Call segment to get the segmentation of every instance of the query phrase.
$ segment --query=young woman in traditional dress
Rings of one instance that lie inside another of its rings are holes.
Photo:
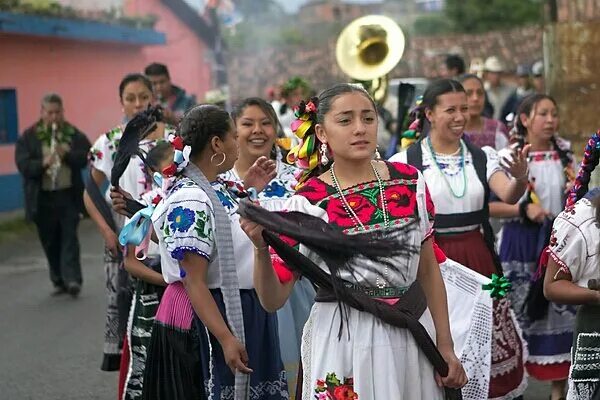
[[[392,305],[422,304],[423,308],[414,316],[425,334],[433,338],[449,369],[448,375],[443,379],[436,375],[429,358],[430,349],[421,348],[409,330],[390,325],[370,313],[338,303],[330,293],[319,293],[304,330],[302,352],[303,373],[302,399],[348,398],[353,399],[443,399],[442,385],[459,388],[466,383],[466,376],[455,354],[449,328],[445,289],[432,247],[430,219],[434,211],[422,177],[417,170],[407,165],[373,160],[377,142],[377,113],[374,102],[363,88],[345,83],[328,88],[310,103],[302,103],[296,133],[302,140],[298,147],[291,151],[292,157],[305,162],[309,168],[300,181],[304,186],[287,202],[286,211],[297,211],[320,218],[349,235],[378,231],[390,239],[396,230],[404,226],[407,232],[402,244],[416,248],[409,256],[392,259],[393,269],[383,265],[357,265],[353,274],[343,274],[338,281],[378,304],[380,300]],[[290,273],[279,257],[271,255],[262,235],[262,226],[243,218],[242,227],[256,245],[254,280],[261,304],[273,312],[284,305],[299,277]],[[320,265],[319,271],[331,272],[319,256],[301,246],[300,250]],[[326,164],[325,171],[320,176],[315,168],[320,163]],[[408,289],[411,294],[409,298],[403,295]],[[333,164],[327,161],[332,156]]]
[[[465,128],[464,136],[474,144],[480,147],[488,146],[498,150],[504,149],[508,144],[508,130],[504,124],[497,120],[485,117],[482,115],[484,108],[486,96],[483,82],[477,75],[471,74],[466,74],[459,77],[459,81],[463,86],[467,95],[469,118]]]
[[[588,141],[579,173],[565,210],[555,219],[548,251],[550,255],[544,281],[544,293],[549,300],[562,304],[578,305],[572,348],[567,400],[592,400],[600,397],[600,351],[600,290],[600,190],[597,188],[587,192],[591,172],[599,162],[600,131]]]
[[[285,202],[294,194],[298,175],[301,170],[281,160],[281,153],[276,143],[278,122],[276,114],[272,106],[262,99],[258,98],[247,98],[235,106],[232,117],[236,125],[238,137],[239,155],[232,169],[221,175],[222,179],[242,184],[249,168],[261,157],[266,157],[276,160],[277,175],[258,195],[258,200],[263,207],[271,211],[280,211],[284,209]],[[290,397],[294,398],[300,358],[300,347],[303,327],[309,315],[315,296],[315,291],[311,283],[307,280],[301,280],[294,288],[287,302],[277,313],[280,347],[282,359],[286,372]],[[245,238],[236,242],[236,252],[253,254],[252,242]],[[250,256],[239,261],[249,265],[253,269],[253,257]],[[232,219],[237,218],[233,214]]]
[[[508,170],[513,177],[509,178],[499,164],[495,150],[487,146],[481,149],[462,138],[469,116],[468,99],[463,87],[458,81],[443,79],[430,84],[423,96],[423,100],[417,113],[418,126],[423,127],[426,119],[431,127],[428,135],[403,152],[392,157],[390,161],[406,162],[422,171],[436,208],[435,225],[435,241],[448,257],[488,277],[493,274],[502,275],[501,266],[495,253],[493,232],[489,224],[488,201],[490,189],[506,202],[514,204],[521,197],[527,185],[527,163],[525,159],[529,146],[514,156],[514,162],[509,162]],[[511,399],[519,397],[525,390],[527,382],[524,364],[526,350],[516,322],[512,317],[509,300],[505,297],[494,299],[494,313],[491,374],[489,384],[488,399]]]
[[[504,218],[500,255],[503,271],[512,284],[509,296],[529,349],[529,355],[526,366],[529,374],[538,380],[552,382],[552,400],[563,398],[569,369],[570,351],[576,310],[573,306],[544,302],[541,289],[542,281],[534,285],[539,256],[548,242],[553,219],[562,211],[565,199],[573,178],[573,160],[569,142],[558,136],[559,118],[556,103],[549,95],[535,94],[524,98],[519,108],[511,140],[517,148],[521,148],[527,143],[532,146],[528,156],[529,172],[528,191],[516,205],[493,203],[495,216]]]
[[[153,226],[159,241],[163,277],[168,284],[160,304],[153,329],[144,378],[143,399],[194,399],[209,398],[256,399],[288,399],[288,394],[284,371],[279,351],[276,316],[265,311],[260,304],[253,287],[252,274],[253,265],[246,262],[252,250],[241,242],[249,240],[240,229],[236,213],[237,199],[233,192],[237,185],[216,178],[232,168],[238,156],[236,128],[228,113],[216,106],[202,105],[188,111],[179,125],[182,142],[190,148],[189,163],[168,189],[152,216]],[[275,175],[275,163],[263,157],[247,170],[244,181],[247,187],[253,187],[260,191]]]
[[[118,240],[119,231],[124,222],[124,217],[110,213],[110,205],[109,190],[102,194],[98,191],[110,179],[115,155],[118,149],[119,141],[123,133],[124,124],[120,124],[97,139],[90,151],[90,166],[92,182],[88,183],[84,197],[84,202],[89,215],[96,224],[105,241],[105,250],[104,259],[106,276],[107,312],[105,332],[104,355],[101,369],[108,371],[119,370],[122,342],[125,331],[129,306],[131,299],[123,301],[125,305],[120,313],[117,300],[119,290],[128,291],[126,274],[119,273],[122,260],[122,250]],[[142,74],[129,74],[123,78],[119,86],[119,96],[125,120],[129,121],[138,113],[146,109],[152,102],[152,87],[150,81]],[[133,157],[119,181],[119,186],[129,193],[137,200],[152,187],[152,178],[147,174],[145,164],[137,157]],[[146,152],[153,147],[157,140],[163,139],[175,130],[159,122],[154,130],[139,144]],[[108,212],[101,212],[103,207],[102,200],[107,203]]]

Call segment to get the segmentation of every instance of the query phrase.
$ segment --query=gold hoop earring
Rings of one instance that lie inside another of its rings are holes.
[[[210,159],[210,163],[217,167],[223,165],[227,158],[225,153],[216,153],[212,155]],[[222,161],[216,164],[213,163],[215,157],[219,155],[222,155],[223,157]]]

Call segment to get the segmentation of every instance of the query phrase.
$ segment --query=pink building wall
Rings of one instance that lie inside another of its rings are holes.
[[[124,6],[125,15],[146,15],[153,14],[160,17],[153,29],[166,33],[166,46],[149,46],[142,49],[144,56],[148,63],[157,62],[167,65],[171,76],[172,82],[186,90],[188,94],[195,94],[198,102],[203,102],[205,93],[212,88],[212,75],[211,54],[205,43],[191,30],[184,24],[158,0],[126,0]]]
[[[118,92],[118,86],[121,79],[127,73],[140,71],[146,63],[140,46],[66,40],[55,38],[0,34],[0,48],[3,54],[7,56],[0,69],[0,88],[16,88],[19,129],[20,133],[37,121],[40,114],[40,100],[47,92],[57,92],[63,99],[66,118],[84,132],[92,140],[121,121],[122,115]],[[0,175],[15,173],[17,168],[14,162],[14,145],[2,145],[0,149]]]
[[[40,101],[43,95],[54,91],[63,97],[66,119],[86,133],[92,142],[101,134],[122,121],[122,113],[118,95],[118,85],[123,75],[133,72],[143,72],[144,67],[152,62],[161,62],[168,66],[173,82],[186,90],[187,94],[194,94],[200,102],[204,97],[204,93],[211,88],[212,69],[207,47],[197,35],[188,28],[168,9],[158,0],[133,0],[126,3],[126,13],[142,15],[153,14],[159,17],[155,30],[166,34],[166,45],[147,46],[70,40],[48,37],[41,37],[0,33],[0,52],[4,61],[0,70],[0,89],[17,89],[18,128],[20,134],[39,119],[40,111]],[[14,161],[14,144],[0,145],[0,176],[16,174],[17,170]]]

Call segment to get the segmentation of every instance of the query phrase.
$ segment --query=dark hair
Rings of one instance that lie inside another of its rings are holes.
[[[145,75],[137,73],[132,73],[126,75],[121,81],[119,85],[119,97],[122,98],[125,88],[129,83],[136,82],[142,82],[152,93],[152,85],[149,79]]]
[[[449,70],[455,69],[457,71],[457,75],[461,75],[465,73],[465,63],[463,59],[463,58],[458,55],[454,54],[451,54],[446,57],[445,62],[446,68]]]
[[[145,75],[150,76],[155,76],[164,75],[170,78],[169,72],[167,67],[163,64],[157,63],[152,63],[146,67],[144,71]]]
[[[461,84],[470,79],[475,79],[480,83],[482,87],[484,87],[484,83],[482,79],[478,76],[476,74],[466,73],[468,74],[463,74],[457,77],[456,80],[461,83]]]
[[[341,84],[337,84],[324,90],[317,95],[318,105],[316,117],[316,123],[323,124],[326,114],[329,112],[334,101],[339,95],[350,93],[359,93],[365,96],[371,103],[375,111],[378,111],[374,101],[361,84],[353,84],[343,83]]]
[[[417,132],[427,132],[426,125],[428,122],[425,115],[427,109],[433,109],[437,104],[439,96],[449,93],[455,93],[459,92],[466,93],[464,88],[460,82],[452,79],[439,79],[429,84],[426,89],[423,95],[421,104],[411,113],[411,120],[409,121],[409,125],[416,120],[418,120],[418,125]]]
[[[356,84],[342,83],[330,87],[320,92],[318,96],[309,100],[317,106],[317,113],[309,113],[309,117],[312,124],[305,133],[305,137],[312,135],[314,136],[314,144],[311,154],[306,154],[309,159],[314,153],[319,151],[321,143],[316,136],[315,124],[323,124],[326,115],[331,109],[333,103],[337,97],[344,94],[359,93],[369,100],[372,105],[375,112],[378,112],[375,103],[369,94],[362,85]],[[319,175],[331,167],[332,161],[323,166],[321,163],[315,168],[309,171],[301,181],[304,181],[311,177]],[[300,115],[305,113],[306,102],[302,101],[299,106]]]
[[[214,105],[197,105],[186,112],[180,123],[179,129],[179,133],[183,140],[185,145],[191,146],[191,151],[190,156],[195,156],[201,153],[214,136],[224,139],[231,128],[231,117],[226,111],[219,107]]]
[[[271,104],[259,97],[249,97],[236,104],[231,112],[231,116],[235,124],[237,124],[237,119],[239,119],[247,107],[256,106],[260,108],[270,121],[275,130],[277,137],[283,137],[284,133],[275,111]],[[270,159],[278,159],[278,151],[277,144],[275,144],[272,149],[270,155]]]
[[[517,148],[522,149],[526,142],[526,138],[528,133],[527,129],[523,124],[521,120],[521,115],[524,114],[529,116],[534,109],[536,108],[537,104],[543,100],[550,100],[557,108],[557,104],[554,98],[545,94],[533,94],[524,98],[517,109],[515,127],[510,141],[517,144]],[[570,150],[562,149],[558,144],[555,136],[551,136],[551,140],[554,150],[558,153],[563,167],[567,167],[572,160],[572,153]]]
[[[172,158],[173,147],[171,143],[165,140],[160,140],[162,141],[157,142],[155,146],[151,149],[150,149],[146,155],[146,165],[151,169],[156,172],[160,172],[159,169],[160,164],[170,155]]]
[[[49,93],[45,95],[44,95],[41,101],[41,106],[43,107],[46,105],[51,104],[49,103],[57,104],[61,107],[63,106],[63,102],[61,97],[58,94],[54,93]]]

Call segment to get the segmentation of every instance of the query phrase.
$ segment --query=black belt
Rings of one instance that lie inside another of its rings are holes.
[[[440,229],[457,228],[475,225],[483,224],[486,219],[486,213],[483,209],[476,211],[463,213],[451,214],[435,214],[434,227],[436,229]]]

